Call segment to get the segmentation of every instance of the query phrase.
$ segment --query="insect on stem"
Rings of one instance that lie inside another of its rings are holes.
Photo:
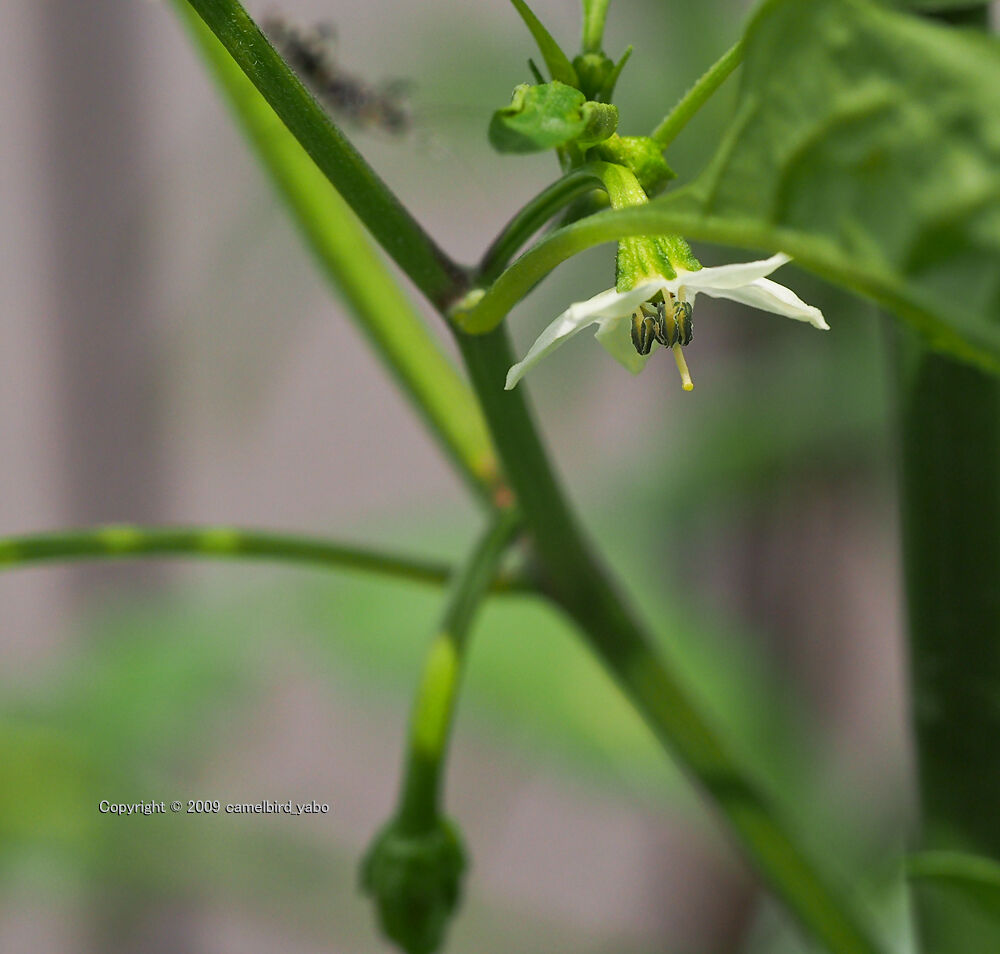
[[[341,68],[335,53],[336,30],[332,24],[324,21],[306,29],[274,14],[262,23],[263,30],[288,63],[327,109],[337,118],[365,129],[377,129],[393,135],[400,135],[410,131],[412,124],[412,115],[407,95],[410,84],[407,80],[395,79],[373,85]]]

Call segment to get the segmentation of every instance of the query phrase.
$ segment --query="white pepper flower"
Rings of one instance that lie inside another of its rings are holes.
[[[780,315],[807,322],[820,329],[829,329],[820,310],[803,302],[793,291],[765,277],[791,259],[787,255],[777,254],[765,260],[689,270],[679,266],[674,267],[675,276],[668,278],[660,274],[642,278],[625,291],[609,289],[586,301],[573,304],[543,331],[523,359],[508,370],[505,387],[509,390],[538,362],[570,338],[591,325],[597,325],[595,336],[610,354],[633,373],[639,372],[658,343],[670,347],[680,370],[684,389],[691,390],[693,386],[682,349],[691,339],[692,307],[698,294],[729,299]]]

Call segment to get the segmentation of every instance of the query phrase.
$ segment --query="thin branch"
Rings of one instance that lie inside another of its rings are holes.
[[[476,613],[488,591],[506,548],[520,525],[519,515],[511,510],[500,513],[478,540],[468,557],[455,572],[445,610],[429,651],[413,707],[405,771],[397,813],[398,824],[409,834],[421,833],[432,828],[441,813],[441,785],[469,632]]]
[[[706,71],[651,134],[651,138],[657,142],[661,149],[665,150],[717,89],[742,61],[744,48],[743,41],[739,40],[714,64]]]
[[[0,538],[0,572],[38,564],[62,561],[178,557],[214,559],[243,559],[310,564],[329,568],[371,573],[392,578],[437,585],[444,585],[452,578],[453,568],[447,562],[389,552],[320,538],[226,526],[190,527],[166,527],[123,525],[105,525],[89,528]],[[512,573],[496,577],[491,585],[494,592],[526,591],[533,588],[524,576]]]
[[[610,0],[583,0],[583,16],[582,47],[585,52],[598,52],[602,50],[605,25]]]
[[[510,219],[485,252],[472,278],[474,284],[488,285],[499,276],[526,242],[548,222],[575,199],[600,185],[600,180],[586,165],[552,183],[530,200]]]

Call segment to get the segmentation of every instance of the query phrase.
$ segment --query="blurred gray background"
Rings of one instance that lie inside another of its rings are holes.
[[[398,545],[447,556],[460,552],[477,527],[477,511],[325,287],[167,4],[141,0],[4,0],[0,31],[0,535],[108,521],[244,523]],[[437,607],[436,594],[405,586],[266,566],[169,565],[27,569],[0,575],[0,788],[0,951],[381,952],[366,902],[354,890],[354,861],[393,804],[408,698]],[[528,379],[540,418],[570,492],[677,664],[803,824],[819,824],[836,844],[838,816],[872,835],[862,855],[895,836],[907,779],[889,418],[881,378],[886,343],[870,309],[787,267],[778,277],[827,310],[830,334],[734,306],[699,304],[696,343],[687,351],[697,389],[686,395],[666,359],[633,380],[583,335]],[[545,952],[731,952],[792,945],[727,842],[560,619],[528,599],[489,607],[475,642],[450,773],[449,808],[462,824],[475,861],[450,950]],[[530,41],[509,4],[444,0],[429,5],[288,0],[279,11],[295,21],[335,23],[343,68],[369,80],[412,79],[415,129],[405,137],[356,131],[359,148],[443,245],[464,261],[479,253],[515,208],[556,175],[551,157],[496,157],[484,142],[487,118],[527,76]],[[744,4],[615,0],[605,43],[610,54],[637,47],[618,89],[625,133],[645,133],[741,30]],[[316,818],[102,819],[98,799],[325,800],[332,811]],[[602,247],[561,268],[510,319],[520,351],[561,308],[612,283],[612,252]],[[727,86],[670,154],[678,173],[693,176],[711,152],[735,90]],[[535,9],[565,46],[577,43],[576,0],[547,0]],[[702,249],[706,265],[727,260],[727,250]]]

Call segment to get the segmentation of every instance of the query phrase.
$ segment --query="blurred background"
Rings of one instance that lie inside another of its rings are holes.
[[[324,284],[166,3],[135,0],[5,0],[0,13],[0,288],[0,535],[109,521],[251,524],[380,543],[447,557],[463,552],[481,518]],[[354,883],[357,858],[394,803],[408,703],[440,596],[423,588],[297,568],[169,563],[14,570],[0,577],[0,950],[203,953],[385,952]],[[700,301],[689,359],[697,390],[682,393],[672,361],[657,361],[633,380],[583,335],[534,372],[528,385],[568,490],[675,662],[739,750],[818,847],[834,844],[846,869],[888,856],[909,809],[890,420],[882,377],[891,344],[870,309],[787,267],[778,277],[828,314],[829,334],[726,303]],[[562,619],[536,600],[495,600],[477,626],[449,772],[448,801],[474,856],[465,905],[451,935],[450,951],[715,954],[800,949],[705,809]],[[405,136],[350,130],[361,150],[441,243],[462,261],[475,257],[513,211],[556,175],[551,157],[497,157],[485,143],[487,119],[528,76],[529,37],[507,2],[291,0],[249,10],[335,24],[342,68],[369,81],[411,80],[415,129]],[[618,88],[623,133],[646,133],[741,30],[744,3],[616,0],[608,23],[607,52],[636,47]],[[560,309],[611,284],[614,258],[605,246],[561,267],[510,319],[520,353]],[[326,816],[115,818],[97,812],[99,800],[326,801]],[[681,180],[698,172],[721,133],[736,86],[730,83],[670,151]],[[577,0],[540,0],[535,9],[565,47],[575,47],[580,23]],[[727,261],[727,249],[701,248],[706,265]]]

